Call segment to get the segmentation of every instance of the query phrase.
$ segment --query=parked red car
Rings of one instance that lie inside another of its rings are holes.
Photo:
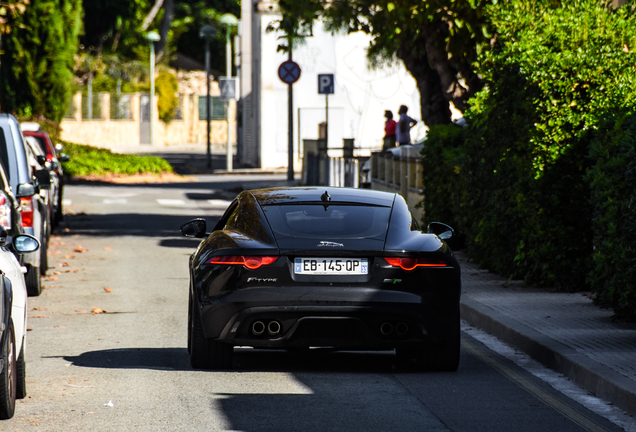
[[[43,152],[46,154],[46,167],[51,173],[52,183],[54,183],[55,196],[51,197],[53,201],[53,208],[51,220],[52,227],[56,227],[63,218],[63,207],[62,209],[64,179],[63,174],[63,170],[61,162],[66,162],[70,159],[69,156],[63,153],[57,153],[56,148],[53,144],[47,132],[41,129],[40,124],[33,122],[25,122],[20,124],[24,137],[29,136],[35,138]],[[61,145],[58,149],[61,150]]]

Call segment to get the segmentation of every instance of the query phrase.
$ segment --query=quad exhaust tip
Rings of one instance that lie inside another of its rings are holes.
[[[401,322],[397,324],[395,328],[396,334],[399,336],[405,336],[408,332],[409,328],[407,324],[403,322]]]
[[[264,333],[265,329],[265,324],[261,321],[257,321],[252,324],[252,331],[253,335],[258,336],[262,335]]]
[[[268,324],[267,329],[268,333],[273,336],[279,334],[281,330],[281,324],[277,321],[272,321]]]
[[[382,336],[387,337],[393,335],[393,334],[398,337],[403,337],[407,335],[409,330],[409,325],[401,321],[394,326],[391,322],[384,322],[380,327],[380,332]]]
[[[391,334],[393,331],[393,325],[387,321],[380,326],[380,331],[383,336],[387,336]]]

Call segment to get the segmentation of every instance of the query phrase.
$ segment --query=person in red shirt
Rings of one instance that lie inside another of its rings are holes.
[[[387,120],[385,124],[385,133],[383,147],[383,151],[387,150],[391,148],[395,147],[396,139],[396,129],[397,123],[393,119],[393,115],[390,110],[386,110],[384,115]]]

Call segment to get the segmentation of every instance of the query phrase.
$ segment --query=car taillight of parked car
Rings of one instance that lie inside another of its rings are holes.
[[[417,267],[447,267],[448,265],[446,262],[440,259],[432,258],[425,258],[395,257],[385,257],[385,259],[390,266],[403,268],[401,269],[408,271],[414,270]]]
[[[33,227],[34,212],[33,211],[33,197],[20,197],[21,205],[21,213],[22,223],[23,227]]]
[[[0,224],[5,230],[9,230],[11,227],[11,204],[9,199],[2,193],[0,193]]]

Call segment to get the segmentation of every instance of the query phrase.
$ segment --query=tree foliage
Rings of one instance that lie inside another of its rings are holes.
[[[73,77],[74,56],[78,47],[78,36],[82,27],[81,15],[82,9],[81,0],[39,0],[26,8],[24,13],[9,18],[7,23],[13,30],[2,38],[3,53],[0,59],[0,101],[3,111],[15,113],[22,116],[41,115],[56,121],[61,120],[70,97],[70,87]]]
[[[356,0],[327,2],[319,0],[280,0],[279,5],[283,14],[278,26],[284,32],[286,23],[293,23],[304,33],[309,32],[315,21],[322,20],[331,31],[362,32],[369,34],[372,38],[368,53],[372,65],[380,65],[400,59],[416,80],[421,97],[422,117],[427,126],[451,123],[450,101],[461,111],[467,108],[467,101],[483,86],[477,71],[479,54],[489,43],[491,36],[484,9],[487,5],[498,2],[493,0]]]
[[[624,143],[613,147],[614,154],[625,154],[629,137],[611,138],[606,132],[636,101],[636,67],[633,59],[636,48],[636,17],[630,7],[613,10],[594,0],[575,0],[568,2],[518,0],[501,4],[484,10],[497,33],[497,42],[478,58],[486,86],[471,102],[461,153],[459,190],[466,196],[459,206],[450,207],[441,197],[424,205],[445,208],[459,221],[468,221],[464,227],[471,256],[483,266],[506,275],[523,278],[528,282],[570,290],[593,288],[599,290],[599,275],[588,278],[601,247],[607,264],[614,258],[610,246],[598,235],[610,228],[598,218],[609,208],[601,202],[603,179],[612,164],[608,141]],[[442,169],[431,164],[447,161],[428,156],[444,143],[424,149],[424,170]],[[456,180],[447,175],[429,179],[428,190]],[[595,173],[596,189],[590,190],[590,170]],[[603,168],[599,164],[598,154],[605,154],[608,161]],[[604,151],[590,154],[591,142]]]

